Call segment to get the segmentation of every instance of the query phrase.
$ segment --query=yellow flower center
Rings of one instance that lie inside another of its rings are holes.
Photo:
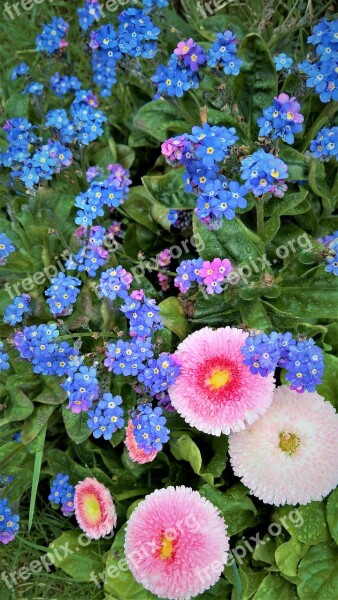
[[[174,545],[172,540],[169,539],[165,536],[164,535],[161,541],[161,548],[159,553],[159,557],[164,560],[170,558],[172,554],[174,549]]]
[[[97,498],[94,494],[88,494],[84,499],[84,506],[86,515],[88,519],[92,522],[96,522],[100,520],[101,516],[101,511],[100,504]]]
[[[294,454],[298,448],[300,444],[300,440],[297,435],[296,435],[292,433],[287,433],[283,432],[279,434],[279,446],[283,452],[285,452],[290,455]]]
[[[207,381],[207,384],[213,389],[219,389],[224,386],[229,382],[230,377],[230,373],[228,370],[224,369],[223,370],[215,371]]]

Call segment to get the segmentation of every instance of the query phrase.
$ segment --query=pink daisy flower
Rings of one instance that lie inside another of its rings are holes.
[[[89,538],[98,539],[110,533],[116,525],[116,512],[114,502],[108,489],[94,478],[87,478],[78,483],[75,487],[74,506],[76,519],[81,529],[86,533]]]
[[[174,355],[175,359],[181,366],[181,373],[169,390],[171,402],[174,407],[188,423],[201,431],[215,435],[226,434],[244,429],[246,425],[252,423],[265,412],[272,402],[274,387],[274,378],[272,373],[265,378],[254,376],[247,365],[243,364],[243,357],[241,349],[248,334],[239,329],[227,327],[214,330],[206,327],[189,335],[179,346]]]
[[[131,419],[130,419],[127,426],[126,431],[125,445],[126,445],[131,460],[140,464],[151,462],[154,460],[158,452],[157,451],[153,451],[147,454],[143,450],[138,448],[133,432],[135,428],[133,424]]]
[[[241,478],[243,483],[252,490],[253,494],[266,503],[277,505],[290,504],[306,504],[315,500],[322,500],[338,483],[337,461],[338,433],[338,418],[332,405],[317,393],[305,392],[301,395],[285,386],[276,389],[274,400],[264,416],[246,430],[229,436],[229,452],[234,473]]]
[[[214,505],[201,496],[198,492],[184,486],[156,490],[141,501],[132,513],[127,524],[125,543],[125,554],[130,568],[136,580],[158,597],[174,600],[188,600],[208,589],[218,581],[226,564],[229,546],[229,539],[227,535],[227,526]]]

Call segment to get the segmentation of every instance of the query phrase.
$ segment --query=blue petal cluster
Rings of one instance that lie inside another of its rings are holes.
[[[19,515],[14,514],[10,508],[8,504],[8,500],[8,498],[0,499],[0,542],[5,545],[12,541],[18,533],[19,529],[19,523],[20,519]]]
[[[291,71],[291,67],[293,63],[293,59],[285,54],[286,53],[280,53],[280,54],[273,57],[273,59],[275,66],[277,72],[284,70],[285,69],[289,74]]]
[[[48,499],[52,504],[57,505],[61,505],[61,510],[64,515],[71,515],[74,511],[74,497],[75,491],[73,485],[69,484],[69,476],[64,474],[59,473],[52,482],[51,487],[50,493]]]
[[[98,292],[101,297],[105,297],[112,301],[113,301],[118,297],[124,299],[128,297],[128,293],[132,279],[132,275],[125,270],[122,266],[119,265],[115,268],[108,269],[101,274],[100,280],[98,286]]]
[[[22,321],[22,318],[25,313],[29,311],[29,305],[32,298],[27,294],[23,294],[15,298],[13,302],[6,307],[4,317],[4,321],[12,326]]]
[[[11,253],[15,251],[15,248],[11,241],[5,233],[0,233],[0,266],[5,266],[8,257]]]
[[[97,372],[95,367],[89,367],[82,365],[74,372],[69,375],[61,386],[66,392],[69,403],[67,407],[71,409],[73,413],[78,413],[82,411],[87,411],[92,405],[93,401],[97,399],[99,394],[99,387],[97,377],[96,378]]]
[[[43,26],[43,32],[36,37],[36,50],[46,52],[50,54],[55,52],[66,45],[65,37],[69,29],[69,25],[60,17],[53,17],[52,22],[48,24]]]
[[[337,68],[338,52],[338,21],[336,20],[329,22],[323,18],[318,24],[314,26],[312,35],[307,39],[308,43],[313,44],[316,48],[316,58],[314,62],[305,60],[298,65],[307,75],[306,86],[315,89],[320,98],[323,103],[327,103],[331,100],[338,101],[338,72]]]
[[[113,434],[119,429],[123,428],[125,424],[123,417],[124,413],[123,409],[120,405],[122,404],[122,400],[121,396],[115,396],[113,397],[111,393],[104,393],[102,398],[98,403],[97,407],[94,410],[88,411],[88,417],[87,426],[92,432],[94,437],[98,438],[102,437],[106,440],[110,440]]]
[[[335,157],[338,161],[338,126],[333,126],[335,127],[329,128],[325,127],[320,130],[317,135],[315,139],[310,142],[310,149],[311,153],[314,158],[318,158],[324,160],[328,160],[332,157]]]
[[[48,298],[47,303],[53,316],[67,315],[72,312],[72,306],[75,302],[80,290],[78,289],[82,281],[75,277],[67,276],[62,272],[59,272],[56,277],[51,280],[51,286],[45,292],[45,294]]]
[[[154,299],[148,299],[141,290],[139,292],[133,293],[125,298],[125,303],[121,306],[120,310],[125,313],[126,318],[129,320],[129,332],[132,337],[144,339],[163,327],[162,320],[160,314],[160,310]]]
[[[258,118],[257,122],[260,128],[259,136],[263,137],[268,136],[273,140],[280,138],[288,144],[294,144],[294,134],[301,132],[304,118],[302,114],[299,113],[300,105],[295,99],[295,97],[289,97],[286,93],[281,93],[278,97],[274,98],[273,104],[269,107],[263,110],[263,116]]]
[[[134,427],[133,434],[135,438],[138,448],[143,450],[147,455],[154,451],[158,451],[162,450],[163,444],[169,440],[170,431],[166,426],[166,419],[163,415],[163,410],[159,407],[153,409],[151,403],[140,405],[138,405],[137,410],[133,412],[131,416]]]
[[[266,193],[271,193],[278,197],[282,197],[287,188],[284,182],[288,175],[288,167],[282,160],[271,153],[267,153],[263,149],[259,149],[251,155],[243,159],[241,165],[241,178],[246,181],[247,188],[253,192],[256,196],[260,196]]]
[[[25,63],[23,62],[18,65],[12,70],[10,78],[12,81],[17,79],[17,78],[26,74],[30,71],[29,66]]]
[[[0,372],[6,370],[8,370],[10,365],[9,364],[9,355],[3,350],[4,346],[3,342],[0,341]]]
[[[295,390],[299,393],[306,391],[312,392],[316,390],[316,385],[321,383],[324,370],[324,362],[322,350],[317,346],[312,338],[305,340],[297,340],[293,338],[292,333],[288,332],[284,334],[273,332],[269,335],[263,333],[255,335],[253,332],[246,338],[246,343],[241,349],[244,358],[243,362],[250,367],[250,371],[254,374],[259,374],[264,377],[273,372],[277,366],[287,369],[286,378],[291,384],[291,389]]]
[[[216,40],[212,45],[209,51],[208,56],[207,64],[212,67],[221,67],[226,75],[238,75],[243,61],[237,57],[237,37],[229,30],[227,30],[223,33],[218,33],[216,36]]]

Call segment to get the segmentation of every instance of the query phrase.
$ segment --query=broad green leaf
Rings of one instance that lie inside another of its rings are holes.
[[[334,209],[336,200],[331,195],[330,188],[327,182],[327,176],[324,163],[317,159],[312,158],[310,163],[309,180],[309,184],[311,188],[322,200],[324,208],[323,216],[329,216]]]
[[[241,560],[240,564],[241,566],[237,567],[234,561],[231,565],[227,565],[224,570],[224,574],[228,581],[232,583],[233,587],[232,591],[231,600],[249,600],[257,590],[266,575],[265,570],[258,571],[251,568]],[[235,573],[237,568],[237,574]]]
[[[313,598],[316,600],[336,600],[337,596],[338,582],[338,573],[337,569],[338,553],[337,549],[329,542],[325,542],[312,547],[301,561],[299,565],[299,574],[300,582],[297,589],[300,600],[309,600]]]
[[[170,297],[159,303],[160,313],[163,323],[167,328],[175,333],[182,340],[187,336],[188,332],[188,322],[181,303],[180,302],[177,297]]]
[[[253,595],[252,600],[299,600],[297,594],[295,586],[289,582],[279,575],[270,574],[265,577],[254,596]],[[310,600],[309,596],[306,600]]]
[[[10,96],[5,104],[5,113],[7,118],[22,117],[27,117],[29,108],[29,94],[24,94],[18,93]]]
[[[182,168],[175,168],[164,175],[158,176],[149,176],[149,175],[142,177],[143,184],[152,197],[157,203],[162,205],[169,209],[193,209],[196,204],[196,200],[195,196],[184,191],[182,176],[184,169]]]
[[[224,492],[214,488],[205,483],[198,491],[219,509],[225,521],[228,525],[228,535],[231,536],[242,531],[246,528],[254,526],[257,522],[255,518],[257,511],[255,506],[248,496],[248,490],[241,484],[237,484]]]
[[[329,538],[328,526],[327,528],[324,502],[319,502],[315,501],[306,505],[302,505],[296,508],[289,506],[278,508],[275,513],[276,517],[288,531],[292,537],[305,544],[310,545],[317,544]]]
[[[18,388],[15,388],[9,392],[9,398],[6,409],[2,412],[2,418],[0,418],[0,426],[15,421],[22,421],[30,416],[34,410],[34,406],[30,399],[26,395],[23,391]]]
[[[189,435],[185,434],[177,439],[170,441],[170,449],[172,453],[177,460],[184,460],[188,462],[191,466],[193,470],[196,474],[199,474],[202,466],[202,458],[201,453],[197,445],[191,438]]]
[[[127,199],[123,202],[123,210],[134,220],[154,232],[158,232],[158,227],[154,221],[152,215],[152,207],[153,201],[148,191],[142,186],[135,186],[130,189]]]
[[[325,398],[326,400],[331,402],[335,408],[338,408],[337,404],[338,398],[338,357],[331,354],[324,353],[324,363],[325,365],[323,377],[323,383],[317,386],[317,392]]]
[[[247,327],[251,329],[264,330],[271,328],[271,323],[268,316],[265,308],[260,299],[255,299],[246,301],[244,300],[239,302],[239,308],[242,314],[243,321]]]
[[[197,234],[205,246],[199,252],[200,256],[206,260],[213,260],[215,257],[226,258],[237,261],[239,263],[256,258],[263,255],[264,251],[264,247],[263,243],[258,236],[245,226],[240,219],[236,218],[229,221],[224,220],[220,229],[216,230],[209,230],[206,225],[200,222],[194,214],[193,224],[195,237]]]
[[[62,406],[62,412],[64,424],[69,438],[77,444],[79,444],[83,442],[90,436],[91,432],[87,425],[88,415],[86,411],[82,411],[77,414],[73,413],[70,409],[67,409],[65,403]]]
[[[263,109],[269,107],[274,97],[277,93],[277,76],[271,56],[267,47],[263,39],[257,33],[249,33],[241,42],[238,53],[238,57],[242,59],[243,63],[241,67],[239,75],[234,79],[234,97],[240,111],[244,116],[249,126],[250,134],[252,139],[256,138],[258,131],[257,118],[261,116]]]
[[[299,562],[304,555],[308,551],[309,546],[305,546],[300,542],[296,539],[291,537],[288,541],[280,545],[276,550],[275,555],[276,563],[282,573],[290,577],[296,577],[298,573],[297,571]]]
[[[24,444],[28,445],[35,439],[46,424],[49,418],[54,411],[55,407],[51,405],[47,405],[41,404],[36,407],[31,417],[25,423],[23,429],[22,436],[22,440]]]
[[[114,540],[107,557],[105,572],[105,584],[104,589],[106,594],[111,594],[114,599],[119,600],[156,600],[156,596],[144,589],[144,587],[137,583],[129,569],[125,557],[124,551],[125,531],[125,526],[115,534]]]
[[[104,570],[104,564],[101,557],[100,546],[100,542],[89,540],[79,529],[75,531],[66,531],[49,545],[48,551],[53,555],[55,566],[61,569],[71,577],[80,582],[94,582],[93,577]]]
[[[287,164],[288,168],[288,181],[307,181],[309,176],[310,162],[310,158],[302,154],[298,151],[292,147],[285,144],[280,144],[279,157]]]
[[[136,114],[133,121],[134,127],[143,131],[150,135],[160,142],[163,142],[166,138],[170,137],[170,133],[175,135],[186,132],[188,127],[187,123],[181,117],[177,109],[168,102],[164,100],[156,100],[143,105]]]
[[[19,442],[11,441],[4,444],[0,445],[0,472],[13,466],[19,466],[27,457],[27,451],[24,445]]]
[[[331,492],[328,498],[326,506],[326,518],[329,530],[331,535],[338,545],[338,488]]]
[[[135,152],[133,149],[126,145],[122,144],[116,144],[117,160],[117,162],[121,164],[124,168],[129,169],[132,165],[135,159]]]
[[[287,192],[282,199],[273,199],[274,206],[271,212],[270,217],[266,222],[264,226],[264,238],[265,242],[269,242],[274,238],[280,227],[280,219],[281,215],[290,215],[299,214],[297,208],[301,204],[308,194],[308,190],[304,189],[297,192]],[[304,212],[302,208],[299,212]]]
[[[252,564],[256,564],[255,561],[260,562],[266,563],[270,565],[274,565],[275,563],[276,539],[271,537],[270,535],[266,534],[262,539],[261,543],[257,544],[253,552],[252,556],[254,561]]]

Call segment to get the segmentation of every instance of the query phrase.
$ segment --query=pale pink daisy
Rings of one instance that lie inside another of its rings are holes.
[[[156,490],[140,502],[132,513],[127,524],[125,543],[125,554],[130,568],[136,580],[158,597],[174,600],[188,600],[208,589],[219,580],[227,560],[229,545],[229,539],[227,535],[227,527],[217,508],[197,492],[184,486]]]
[[[144,450],[138,448],[133,432],[135,428],[132,422],[132,419],[130,419],[127,426],[126,431],[125,445],[126,445],[131,460],[140,464],[151,462],[154,460],[158,452],[156,450],[151,452],[147,454]]]
[[[275,396],[272,405],[260,419],[246,430],[229,436],[229,450],[231,462],[234,472],[251,491],[256,496],[264,502],[275,505],[292,504],[306,504],[315,500],[321,500],[338,484],[338,456],[337,452],[338,442],[338,418],[332,405],[317,393],[305,392],[301,395],[285,386],[276,389]]]
[[[181,366],[181,373],[169,390],[171,402],[174,407],[188,423],[201,431],[215,435],[226,434],[243,429],[265,412],[272,402],[274,387],[273,373],[264,378],[252,374],[248,366],[243,363],[242,347],[248,334],[240,329],[227,327],[215,330],[205,327],[191,334],[181,343],[173,356]]]
[[[76,519],[80,527],[87,535],[90,539],[98,539],[110,533],[116,525],[116,512],[114,502],[108,489],[94,478],[87,478],[75,485],[74,506]]]

